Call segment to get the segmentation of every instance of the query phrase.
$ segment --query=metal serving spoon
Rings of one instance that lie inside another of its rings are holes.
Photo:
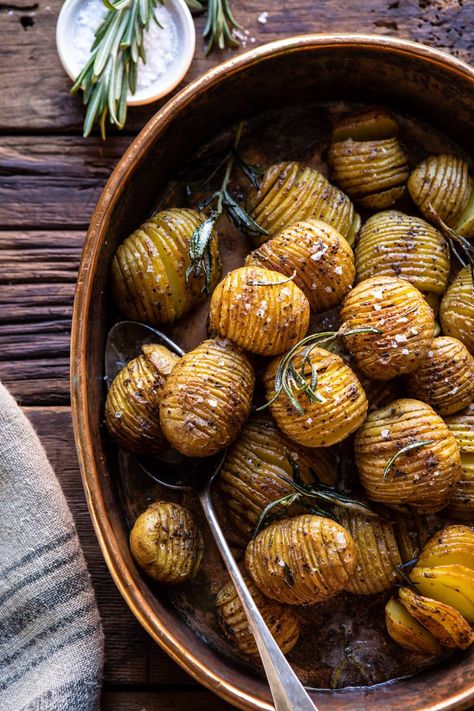
[[[159,457],[136,457],[144,471],[157,482],[168,488],[194,492],[198,497],[210,528],[241,602],[257,645],[266,674],[276,711],[317,711],[316,707],[275,641],[261,615],[248,589],[219,524],[211,499],[211,486],[225,459],[225,453],[209,458],[191,459],[170,451]],[[109,386],[116,374],[126,363],[121,360],[124,353],[129,354],[129,358],[139,354],[142,345],[148,343],[160,343],[181,356],[185,354],[182,349],[160,332],[141,323],[130,321],[123,321],[114,325],[109,332],[106,345],[105,362],[106,379]]]

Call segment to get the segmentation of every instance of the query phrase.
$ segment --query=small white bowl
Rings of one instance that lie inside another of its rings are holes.
[[[165,5],[172,15],[177,29],[179,48],[174,62],[168,67],[163,75],[159,77],[147,87],[136,91],[133,95],[129,93],[127,101],[127,106],[137,106],[151,103],[161,98],[169,93],[181,82],[188,70],[194,55],[196,35],[192,16],[184,0],[166,0]],[[59,14],[56,29],[56,41],[59,57],[64,68],[71,80],[75,81],[82,67],[78,64],[74,50],[75,25],[80,6],[88,0],[66,0],[63,5]]]

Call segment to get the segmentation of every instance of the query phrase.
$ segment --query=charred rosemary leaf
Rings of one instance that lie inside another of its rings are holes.
[[[268,281],[248,280],[247,283],[250,286],[276,286],[283,285],[291,281],[295,278],[296,274],[296,269],[291,276],[285,277],[281,280],[275,281]]]
[[[453,229],[444,222],[429,202],[428,209],[431,217],[436,226],[444,236],[451,250],[463,267],[470,266],[473,284],[474,286],[474,247],[472,243]]]
[[[433,440],[419,440],[411,443],[403,447],[398,451],[394,454],[387,464],[385,468],[383,476],[383,480],[386,480],[386,478],[395,463],[399,457],[411,451],[427,445],[433,444]]]
[[[236,162],[236,150],[241,138],[243,127],[242,121],[238,126],[233,146],[218,164],[206,181],[205,185],[209,184],[221,169],[225,167],[224,175],[219,189],[199,204],[199,210],[212,206],[212,211],[208,218],[198,227],[192,237],[189,254],[192,261],[187,273],[201,274],[204,268],[206,278],[206,289],[208,294],[212,272],[207,271],[212,268],[212,261],[210,249],[213,227],[224,211],[239,229],[250,234],[267,234],[246,212],[236,200],[229,194],[228,187],[233,168]]]
[[[236,163],[236,164],[252,185],[256,190],[260,190],[260,179],[263,175],[265,171],[257,165],[253,164],[246,163],[235,147],[233,151]]]

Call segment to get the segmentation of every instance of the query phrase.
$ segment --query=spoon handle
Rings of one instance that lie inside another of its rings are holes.
[[[275,711],[317,711],[316,707],[273,638],[256,605],[246,585],[217,519],[210,495],[209,486],[199,496],[207,520],[243,607],[250,627],[254,636],[267,677],[274,703]]]

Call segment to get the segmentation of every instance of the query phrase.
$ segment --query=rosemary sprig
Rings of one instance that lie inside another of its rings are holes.
[[[357,499],[350,497],[335,487],[326,486],[320,482],[314,472],[315,484],[305,484],[301,476],[299,465],[287,452],[287,458],[291,465],[293,473],[293,480],[281,475],[276,476],[294,489],[294,493],[288,494],[268,504],[261,513],[252,534],[252,539],[267,525],[286,516],[289,508],[294,504],[300,505],[313,514],[337,520],[333,513],[319,504],[328,504],[362,513],[368,517],[383,518],[365,503]]]
[[[205,54],[208,55],[215,46],[222,50],[226,47],[235,48],[240,46],[240,41],[233,31],[241,29],[241,25],[237,22],[232,13],[229,0],[207,0],[207,21],[203,33],[206,44],[205,49]],[[191,0],[194,6],[197,0]]]
[[[418,558],[413,559],[404,563],[398,564],[395,568],[396,573],[402,581],[397,587],[402,587],[406,586],[410,588],[414,592],[418,594],[418,590],[415,583],[411,579],[409,575],[405,571],[405,569],[412,566],[417,562]]]
[[[225,165],[225,169],[220,188],[198,206],[201,210],[212,205],[212,210],[210,214],[196,229],[191,237],[189,253],[190,259],[190,265],[185,273],[187,282],[192,275],[198,277],[203,274],[205,275],[205,283],[204,290],[209,293],[213,270],[213,261],[211,249],[211,241],[215,224],[224,211],[239,229],[250,234],[268,234],[266,230],[259,226],[230,194],[228,188],[233,169],[236,163],[246,176],[249,172],[256,171],[257,167],[246,164],[239,155],[237,150],[243,130],[243,122],[240,121],[232,147],[212,172],[205,182],[207,186]],[[247,173],[243,170],[242,165],[246,166]]]
[[[391,470],[393,466],[399,457],[411,451],[427,445],[433,444],[433,440],[420,440],[411,443],[403,447],[394,454],[388,462],[384,470],[383,477],[384,482],[387,476]]]
[[[474,291],[474,247],[472,243],[445,223],[430,203],[428,203],[428,209],[433,221],[445,238],[450,249],[464,268],[470,266]]]
[[[152,19],[159,25],[155,12],[159,4],[164,4],[164,0],[107,0],[103,1],[109,11],[95,33],[95,37],[90,56],[71,89],[71,94],[83,90],[83,102],[87,107],[83,130],[84,138],[89,135],[95,123],[99,123],[102,139],[106,137],[106,120],[108,115],[110,124],[115,125],[120,129],[124,128],[127,112],[127,97],[129,90],[133,95],[136,90],[138,60],[146,61],[143,39]]]
[[[281,359],[275,376],[274,387],[275,394],[268,402],[256,409],[258,412],[270,406],[283,392],[299,415],[304,415],[305,410],[297,398],[295,392],[304,394],[310,403],[318,402],[322,403],[326,401],[317,391],[318,376],[316,364],[311,361],[310,355],[313,349],[318,346],[335,340],[340,337],[365,333],[378,334],[383,333],[380,329],[369,327],[355,329],[321,332],[307,336],[301,340]],[[294,364],[295,359],[306,345],[308,345],[303,354],[301,365],[298,372]],[[308,383],[307,365],[310,370]]]
[[[247,286],[278,286],[283,285],[291,281],[295,278],[296,274],[296,270],[288,277],[284,277],[280,280],[276,281],[265,281],[267,280],[262,281],[249,279],[247,282]]]

